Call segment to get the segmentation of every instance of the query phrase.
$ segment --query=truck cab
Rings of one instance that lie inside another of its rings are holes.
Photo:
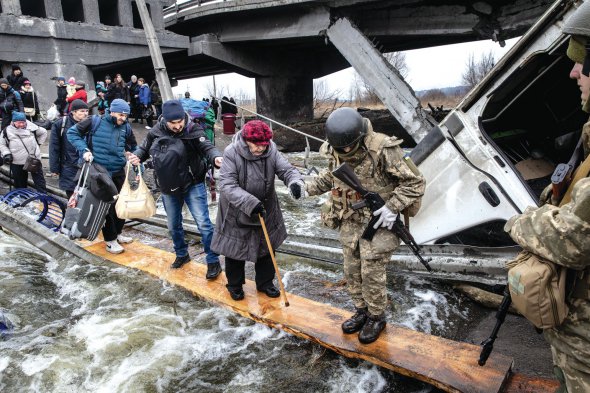
[[[570,1],[557,1],[548,10],[497,64],[487,76],[471,90],[458,106],[448,114],[440,124],[432,129],[411,153],[412,158],[426,178],[427,186],[421,210],[411,221],[411,229],[417,241],[423,244],[466,244],[478,246],[501,246],[514,244],[502,228],[509,218],[524,211],[529,206],[538,206],[541,193],[550,181],[557,164],[568,162],[580,138],[582,128],[589,115],[581,110],[580,91],[575,81],[568,77],[574,64],[566,55],[568,37],[561,32],[562,23],[575,11],[577,3]]]

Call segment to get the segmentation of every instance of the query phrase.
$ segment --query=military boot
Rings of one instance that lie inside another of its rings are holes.
[[[380,334],[384,329],[386,325],[385,315],[384,313],[378,316],[368,315],[367,321],[361,329],[358,338],[361,343],[366,344],[376,341]]]
[[[367,307],[363,308],[357,308],[355,313],[353,316],[342,323],[342,331],[347,334],[358,332],[362,328],[366,321],[368,316],[367,311]]]

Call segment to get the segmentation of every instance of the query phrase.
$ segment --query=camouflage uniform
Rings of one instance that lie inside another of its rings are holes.
[[[562,266],[572,269],[576,276],[568,301],[569,314],[560,326],[544,330],[545,337],[550,344],[558,378],[565,381],[568,392],[590,392],[590,235],[590,178],[586,177],[575,185],[570,202],[560,207],[547,204],[539,208],[529,208],[521,215],[515,216],[507,222],[505,229],[517,243],[525,249]],[[590,149],[589,139],[590,131],[590,121],[584,127],[584,148],[586,157]]]
[[[376,316],[383,314],[387,303],[386,290],[386,265],[392,253],[399,245],[399,239],[392,232],[382,228],[378,230],[371,242],[360,238],[371,217],[371,211],[366,207],[356,211],[351,208],[352,204],[361,200],[360,195],[332,175],[331,171],[345,160],[351,166],[365,188],[378,193],[386,201],[386,205],[392,212],[397,213],[412,205],[424,194],[425,182],[423,177],[414,173],[406,163],[403,151],[400,147],[402,140],[373,132],[371,124],[367,119],[363,119],[366,123],[367,134],[362,145],[353,156],[344,160],[336,154],[327,142],[321,147],[320,152],[329,157],[329,167],[312,182],[306,182],[306,189],[309,195],[318,195],[330,191],[329,199],[322,209],[322,220],[325,225],[335,229],[340,228],[340,241],[343,247],[344,263],[344,272],[349,292],[357,309],[368,307],[369,314]]]

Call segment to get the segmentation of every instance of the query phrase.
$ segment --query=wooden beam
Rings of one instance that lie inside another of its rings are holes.
[[[289,293],[290,307],[285,308],[279,299],[272,299],[258,293],[253,282],[249,280],[244,287],[246,298],[241,301],[233,301],[224,285],[228,282],[223,274],[215,281],[205,280],[206,265],[194,263],[184,265],[181,269],[172,270],[168,267],[174,259],[174,254],[136,242],[125,246],[126,251],[120,255],[106,252],[104,242],[99,242],[85,247],[91,253],[125,266],[136,268],[189,290],[199,297],[223,306],[245,317],[288,332],[301,338],[315,342],[346,357],[362,359],[407,376],[418,379],[449,392],[500,392],[508,378],[512,363],[512,358],[493,352],[485,367],[477,366],[480,347],[472,344],[457,342],[389,324],[376,342],[368,345],[361,345],[356,336],[343,334],[339,325],[352,313]]]

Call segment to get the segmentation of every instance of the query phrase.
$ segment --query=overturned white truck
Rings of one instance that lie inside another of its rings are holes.
[[[569,160],[579,139],[582,126],[589,116],[581,110],[579,88],[568,76],[573,64],[566,56],[567,37],[561,33],[561,23],[575,11],[576,5],[571,1],[557,1],[548,10],[497,64],[493,69],[438,126],[425,131],[426,124],[412,107],[411,99],[399,99],[402,90],[389,85],[391,78],[375,87],[396,118],[419,143],[410,154],[428,181],[421,211],[411,222],[411,230],[419,244],[441,244],[448,243],[488,246],[510,245],[511,241],[503,231],[503,224],[511,217],[538,203],[540,193],[549,182],[556,165]],[[364,65],[347,56],[351,64],[362,69]],[[337,42],[339,37],[337,29],[332,32],[330,39]],[[403,109],[404,101],[411,103]]]

